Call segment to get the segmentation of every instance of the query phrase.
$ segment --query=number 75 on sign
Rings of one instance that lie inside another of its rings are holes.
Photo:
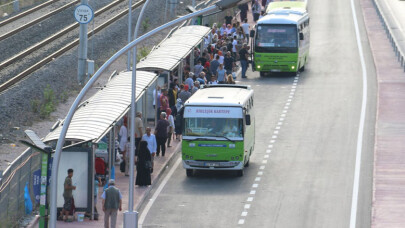
[[[94,13],[90,6],[86,4],[81,4],[76,7],[74,13],[75,20],[82,24],[86,24],[92,21],[93,17],[94,17]]]

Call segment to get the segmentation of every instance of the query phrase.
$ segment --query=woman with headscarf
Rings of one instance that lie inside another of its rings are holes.
[[[170,142],[171,144],[171,139],[173,135],[175,129],[174,118],[172,114],[171,116],[172,110],[169,108],[167,109],[166,110],[167,117],[166,117],[168,122],[169,122],[168,132],[168,136],[167,147],[171,147]]]
[[[139,153],[137,159],[137,167],[136,165],[137,172],[136,181],[135,185],[142,186],[151,185],[151,172],[152,166],[151,155],[149,150],[147,147],[147,142],[145,141],[141,141],[140,144]]]

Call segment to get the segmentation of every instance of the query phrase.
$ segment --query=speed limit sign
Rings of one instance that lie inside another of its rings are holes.
[[[85,4],[81,4],[76,7],[74,13],[75,18],[78,22],[82,24],[86,24],[90,22],[93,18],[94,17],[94,13],[90,6]]]

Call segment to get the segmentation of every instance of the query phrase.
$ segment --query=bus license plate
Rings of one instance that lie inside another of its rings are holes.
[[[205,166],[214,167],[220,165],[217,163],[205,163]]]

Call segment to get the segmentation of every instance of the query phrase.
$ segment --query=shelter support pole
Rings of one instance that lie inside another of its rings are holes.
[[[190,59],[190,72],[193,72],[194,74],[194,64],[195,66],[194,61],[194,47],[192,51],[191,50]]]
[[[184,69],[183,64],[183,60],[181,60],[178,68],[178,76],[179,84],[182,84],[183,82],[183,71]]]

